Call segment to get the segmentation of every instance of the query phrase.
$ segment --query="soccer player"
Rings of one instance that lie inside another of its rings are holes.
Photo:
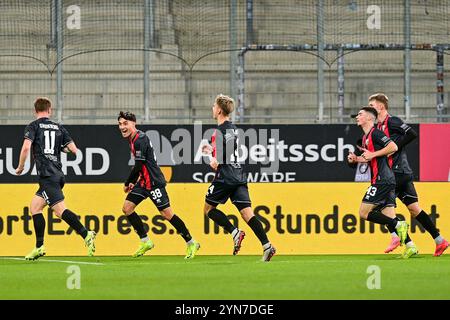
[[[124,192],[128,194],[124,203],[122,210],[133,227],[141,240],[140,246],[132,257],[140,257],[155,246],[149,238],[140,217],[135,211],[136,206],[140,204],[145,198],[150,198],[162,216],[166,219],[174,226],[176,230],[187,243],[187,253],[184,259],[192,259],[200,248],[200,244],[193,239],[184,222],[178,216],[173,213],[165,187],[167,182],[157,163],[152,144],[146,134],[136,128],[136,117],[133,113],[121,111],[118,117],[119,128],[124,138],[128,140],[132,152],[135,160],[135,164],[126,181],[124,187]]]
[[[208,217],[231,234],[234,244],[233,256],[237,254],[241,248],[241,244],[245,236],[245,232],[232,225],[224,213],[216,208],[220,204],[225,204],[229,197],[239,211],[244,220],[250,227],[261,242],[263,251],[262,261],[269,261],[276,252],[275,247],[271,245],[261,223],[255,215],[252,209],[248,189],[246,176],[241,165],[233,157],[237,152],[238,147],[237,140],[237,128],[230,120],[230,115],[234,109],[234,100],[228,96],[222,95],[218,95],[213,106],[213,118],[218,122],[218,127],[212,137],[211,144],[207,144],[202,147],[203,153],[210,156],[210,165],[212,169],[216,171],[215,177],[207,192],[204,213]],[[217,158],[218,153],[224,156],[224,160],[220,162]]]
[[[368,162],[371,170],[371,186],[368,188],[360,206],[359,214],[362,218],[375,223],[389,226],[397,231],[402,245],[406,238],[408,226],[405,221],[399,221],[395,219],[395,178],[391,168],[388,163],[387,155],[397,151],[397,145],[381,131],[375,127],[375,122],[377,118],[377,111],[371,107],[362,107],[356,116],[357,123],[362,129],[364,133],[362,140],[361,155],[350,152],[348,156],[348,163],[353,164],[359,162]]]
[[[88,255],[93,256],[95,249],[95,244],[94,242],[96,235],[94,231],[89,231],[81,223],[75,213],[66,208],[64,201],[65,198],[62,191],[65,183],[65,178],[61,168],[60,155],[61,152],[72,153],[77,153],[77,147],[66,129],[61,125],[49,119],[52,113],[52,104],[49,98],[43,97],[38,97],[34,103],[35,115],[37,119],[29,124],[26,128],[18,166],[16,170],[16,175],[21,175],[30,150],[32,150],[33,155],[39,177],[39,188],[31,202],[30,209],[33,221],[36,239],[36,247],[24,258],[27,260],[35,260],[46,254],[44,244],[45,221],[42,212],[47,204],[57,216],[62,219],[82,237],[88,249]]]
[[[405,149],[405,146],[417,137],[417,133],[408,125],[399,118],[391,115],[388,112],[389,105],[388,98],[384,93],[377,93],[369,96],[369,105],[377,110],[378,114],[378,129],[382,131],[396,143],[398,147],[398,151],[393,154],[388,158],[395,175],[396,183],[396,195],[404,204],[408,209],[412,218],[417,219],[434,240],[436,245],[434,256],[440,256],[448,248],[449,244],[440,234],[437,230],[435,225],[427,213],[419,207],[418,196],[413,181],[413,172],[409,165]],[[406,247],[402,255],[405,259],[418,253],[417,248],[411,239],[407,236],[406,243]],[[400,243],[399,238],[394,229],[388,227],[392,235],[391,242],[385,252],[390,252],[398,247]]]

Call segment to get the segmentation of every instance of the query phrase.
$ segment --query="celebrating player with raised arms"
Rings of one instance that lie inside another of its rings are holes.
[[[154,247],[153,243],[149,238],[140,217],[135,211],[136,206],[140,204],[144,199],[150,198],[162,216],[172,224],[176,230],[187,243],[187,253],[184,259],[192,259],[200,248],[200,244],[194,240],[186,226],[179,216],[174,214],[170,205],[169,197],[165,189],[166,183],[165,177],[161,171],[156,159],[151,141],[144,133],[136,128],[136,117],[133,113],[127,112],[120,112],[118,119],[119,128],[124,138],[128,140],[133,157],[134,155],[135,164],[124,186],[124,191],[127,195],[122,210],[133,227],[141,240],[140,246],[132,257],[138,257]]]
[[[234,109],[234,100],[228,96],[222,95],[218,95],[215,100],[213,107],[213,118],[217,120],[218,126],[212,138],[211,145],[204,145],[202,151],[210,156],[210,165],[212,169],[216,171],[215,177],[211,185],[208,189],[205,201],[204,214],[231,234],[234,244],[233,254],[236,255],[240,249],[242,241],[245,236],[245,232],[232,225],[224,213],[216,208],[220,204],[225,204],[229,198],[239,211],[245,221],[253,231],[261,243],[263,251],[262,261],[269,261],[276,252],[275,247],[270,243],[261,223],[255,215],[251,207],[251,201],[249,195],[246,176],[243,170],[242,165],[237,162],[236,157],[238,145],[237,142],[237,128],[230,120],[230,115]],[[217,159],[218,154],[223,155],[223,159]]]

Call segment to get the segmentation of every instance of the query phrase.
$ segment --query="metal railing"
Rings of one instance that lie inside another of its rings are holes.
[[[62,0],[49,0],[49,30],[36,30],[35,35],[20,31],[0,34],[0,63],[5,57],[17,65],[8,69],[7,61],[0,69],[0,119],[4,124],[25,117],[7,112],[11,108],[27,110],[31,107],[20,100],[30,101],[39,84],[27,75],[36,70],[20,65],[24,56],[44,62],[43,56],[33,56],[33,50],[41,50],[37,43],[15,50],[2,45],[2,39],[22,37],[27,40],[48,34],[49,38],[46,48],[48,74],[43,71],[37,73],[42,77],[51,77],[47,89],[40,92],[54,96],[58,121],[74,122],[78,120],[92,120],[98,124],[115,119],[108,111],[132,107],[142,113],[140,117],[144,123],[169,121],[189,122],[210,117],[208,109],[216,93],[228,93],[237,100],[235,120],[241,122],[289,120],[296,122],[340,123],[348,122],[348,114],[360,105],[349,105],[345,96],[358,94],[357,103],[364,104],[366,98],[373,90],[398,95],[399,91],[388,86],[366,85],[362,90],[351,88],[360,84],[347,76],[353,72],[350,53],[379,52],[385,55],[391,52],[403,52],[403,59],[394,61],[403,68],[402,108],[396,107],[407,121],[433,119],[437,122],[447,122],[449,117],[445,99],[444,83],[445,69],[444,58],[450,48],[446,43],[416,43],[418,5],[408,0],[389,0],[382,3],[396,14],[391,19],[387,13],[384,18],[398,34],[392,42],[380,43],[381,36],[371,36],[351,27],[360,25],[360,21],[331,22],[335,1],[320,0],[310,1],[279,0],[267,5],[253,0],[229,0],[221,4],[211,0],[188,6],[181,1],[155,0],[136,1],[129,5],[119,0],[115,0],[122,8],[129,29],[117,27],[109,38],[106,26],[117,17],[107,12],[86,22],[100,27],[97,34],[86,33],[81,37],[66,28],[66,2]],[[429,90],[425,95],[435,95],[435,115],[423,114],[433,108],[431,102],[418,106],[415,100],[419,94],[413,90],[412,76],[424,75],[423,83],[429,82],[429,71],[417,70],[412,56],[418,51],[426,51],[436,56],[434,66],[429,61],[426,68],[435,70],[433,91]],[[425,7],[426,16],[434,16],[437,24],[440,13],[447,18],[447,28],[426,24],[419,39],[444,40],[450,29],[447,15],[450,1],[440,1],[440,7]],[[310,98],[297,102],[293,97],[284,107],[292,110],[291,114],[276,114],[284,102],[277,102],[277,97],[284,94],[295,96],[297,89],[279,89],[281,82],[288,83],[295,72],[289,70],[290,64],[298,73],[294,81],[299,82],[298,93],[307,96],[316,95],[315,101]],[[298,19],[309,19],[302,30],[287,30],[284,22],[297,17],[289,14],[298,6],[303,6],[306,13]],[[360,16],[369,16],[363,10],[371,1],[343,1],[342,6],[349,17],[361,10]],[[123,83],[124,91],[115,91],[108,86],[121,87],[111,83],[119,73],[128,75],[138,86]],[[297,61],[282,60],[282,52],[306,53],[314,57]],[[258,68],[272,73],[281,80],[272,80],[268,89],[256,89],[266,85],[264,75],[257,76]],[[0,14],[3,22],[17,18],[17,13],[5,5]],[[371,42],[348,42],[330,43],[330,39],[352,39],[367,37]],[[76,114],[78,95],[85,108],[93,112]],[[272,100],[272,114],[264,114],[271,106],[260,96],[278,90],[267,99]],[[374,72],[373,60],[367,59],[363,73]],[[305,104],[317,106],[313,117],[301,111],[309,107]],[[114,96],[130,96],[129,105],[122,105]],[[104,59],[97,57],[90,68],[88,56],[95,53],[102,54]],[[255,52],[268,53],[265,59],[256,59],[248,55]],[[122,52],[120,70],[111,70],[117,62],[117,52]],[[219,31],[209,31],[204,26],[215,22]],[[129,36],[138,39],[127,48],[123,47]],[[88,0],[80,0],[81,14],[85,5],[96,6]],[[314,89],[307,89],[312,80],[312,72],[316,72]],[[277,37],[261,30],[272,30],[286,36]],[[198,25],[191,25],[193,18],[188,14],[198,14]],[[93,96],[105,106],[101,107],[87,98]],[[354,30],[354,35],[345,36],[344,27]],[[107,75],[93,79],[87,77],[89,73]],[[116,39],[120,42],[110,44],[101,38]],[[180,109],[178,116],[164,109]],[[142,52],[142,61],[135,57],[135,52]],[[387,65],[384,75],[394,74]],[[278,5],[281,13],[269,12]],[[315,39],[316,43],[305,43],[306,39]],[[315,63],[314,71],[308,66]],[[218,16],[207,17],[212,12]],[[155,94],[163,96],[158,101]],[[142,34],[141,41],[135,34]],[[274,60],[273,53],[280,53]],[[386,40],[391,38],[386,31]],[[93,86],[83,84],[84,80]]]

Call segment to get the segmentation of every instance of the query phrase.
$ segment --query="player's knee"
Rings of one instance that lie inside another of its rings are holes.
[[[241,213],[241,217],[243,218],[246,223],[248,223],[254,216],[255,218],[255,216],[252,210],[250,209],[252,208],[247,208],[251,210],[244,210],[239,213]]]
[[[168,208],[163,208],[165,209],[160,210],[160,214],[167,220],[170,221],[174,215],[172,211],[171,207],[166,207]]]
[[[43,210],[38,208],[30,208],[30,212],[31,216],[38,214],[43,212]]]
[[[360,210],[359,213],[360,218],[364,219],[366,220],[368,215],[368,214],[369,213],[364,210]]]
[[[204,215],[208,216],[208,213],[212,210],[216,208],[208,203],[205,203],[204,210]]]
[[[31,215],[34,215],[42,212],[46,205],[45,201],[43,199],[35,197],[31,202],[30,207],[30,211]]]
[[[39,213],[42,212],[43,207],[41,210],[40,206],[39,206],[35,204],[31,203],[30,207],[30,211],[31,215],[34,215]]]
[[[173,215],[170,215],[163,211],[160,211],[160,213],[164,218],[165,219],[169,221],[170,221]]]
[[[52,208],[53,213],[58,217],[61,218],[61,217],[63,213],[66,209],[64,201],[62,201],[53,205]]]
[[[252,214],[254,212],[251,209],[251,204],[249,203],[235,202],[234,204],[236,208],[237,208],[240,213],[241,211],[241,215],[246,214],[247,214],[251,211]]]
[[[126,215],[130,215],[134,210],[133,206],[132,206],[128,204],[124,204],[122,208],[122,212]]]
[[[418,214],[415,210],[409,209],[410,214],[412,218],[416,218]]]
[[[63,211],[59,210],[59,208],[55,208],[54,210],[53,208],[53,213],[59,218],[61,218]]]
[[[417,206],[418,207],[414,206],[410,206],[412,207],[408,207],[408,209],[410,213],[410,215],[414,218],[418,216],[421,211],[421,209]]]

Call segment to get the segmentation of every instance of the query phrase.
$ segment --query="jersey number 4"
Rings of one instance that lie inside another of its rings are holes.
[[[55,140],[56,132],[54,131],[45,130],[44,133],[45,144],[44,151],[45,154],[54,154]]]

